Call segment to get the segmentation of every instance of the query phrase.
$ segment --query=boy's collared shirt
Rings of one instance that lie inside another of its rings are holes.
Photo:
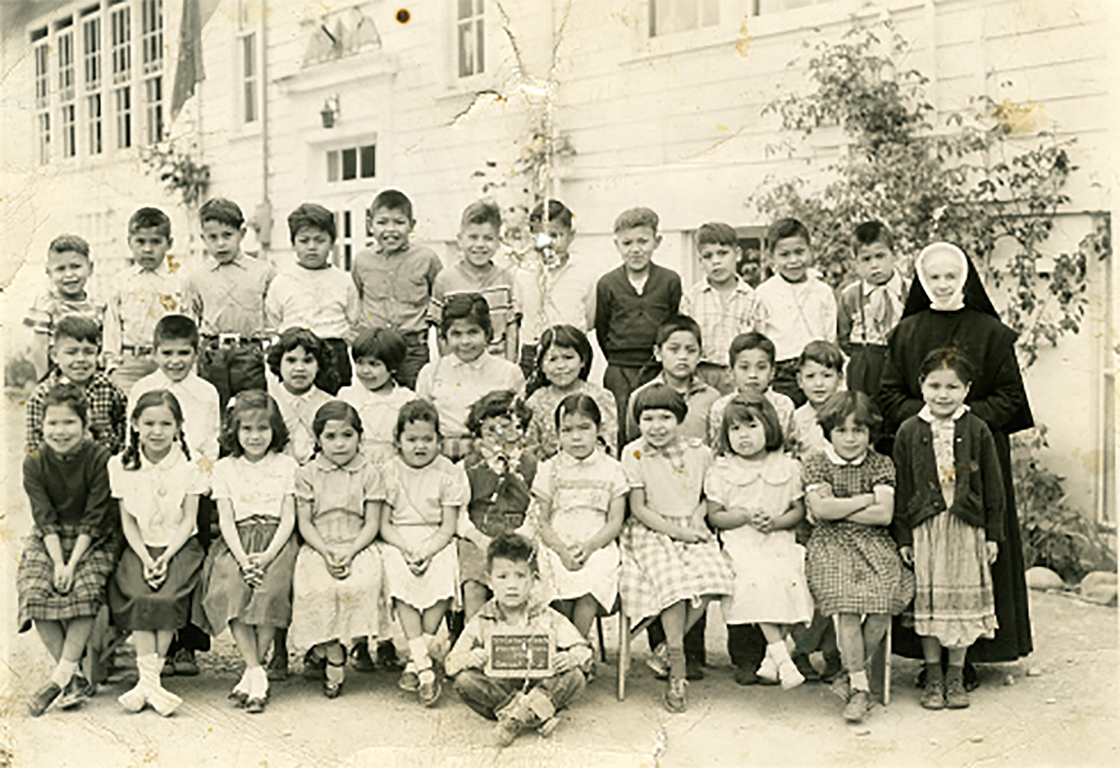
[[[111,454],[119,453],[124,448],[126,423],[126,396],[103,372],[96,371],[82,387],[88,402],[88,428],[93,439],[108,449]],[[43,440],[42,424],[45,413],[44,400],[48,393],[56,384],[71,381],[56,369],[44,381],[39,384],[27,402],[26,411],[27,436],[26,441],[28,450],[33,450],[41,445]]]
[[[848,353],[855,344],[879,345],[886,346],[889,333],[901,319],[910,285],[908,281],[902,278],[896,271],[885,284],[878,286],[859,280],[845,287],[841,293],[838,319],[839,331],[838,337],[842,348]]]
[[[114,287],[106,308],[104,335],[104,351],[111,360],[119,360],[123,347],[152,348],[155,326],[165,315],[182,313],[185,308],[183,300],[183,276],[176,271],[172,271],[165,260],[153,270],[147,270],[136,264],[126,268],[116,275]]]
[[[687,406],[687,412],[684,420],[681,424],[681,437],[688,439],[697,439],[708,445],[709,433],[709,417],[713,405],[721,396],[718,390],[706,383],[694,374],[686,392],[682,393]],[[638,435],[640,431],[634,413],[634,403],[638,393],[656,384],[668,385],[663,370],[655,378],[632,391],[627,408],[627,434]]]
[[[837,305],[832,289],[825,283],[810,274],[803,283],[790,283],[779,274],[775,274],[759,286],[756,292],[759,316],[757,329],[774,343],[776,350],[776,360],[780,362],[797,358],[809,342],[820,339],[835,343],[837,338]]]
[[[139,398],[147,392],[158,390],[169,390],[179,402],[184,418],[183,430],[193,461],[206,469],[205,463],[198,462],[201,456],[212,462],[217,462],[219,451],[220,415],[219,396],[214,386],[200,377],[192,370],[182,381],[174,382],[160,369],[134,383],[129,393],[127,413],[131,414]]]
[[[53,289],[39,295],[27,312],[22,324],[31,328],[37,333],[51,336],[54,327],[63,316],[75,314],[86,316],[96,321],[101,328],[105,315],[106,305],[94,297],[87,291],[86,298],[79,300],[64,297]]]
[[[442,270],[434,280],[429,310],[431,322],[438,327],[442,318],[442,310],[447,298],[456,294],[477,293],[483,296],[489,306],[493,336],[487,350],[492,354],[504,355],[507,332],[509,323],[516,320],[513,280],[513,274],[511,268],[501,268],[491,262],[488,269],[480,274],[473,272],[471,266],[461,260],[449,268]]]
[[[591,661],[593,655],[589,643],[567,618],[554,609],[530,597],[526,604],[525,623],[521,625],[544,632],[551,632],[554,638],[556,650],[569,652],[576,666],[583,668]],[[511,624],[505,612],[494,598],[484,604],[465,626],[461,635],[446,658],[446,671],[449,676],[456,675],[468,666],[470,651],[485,647],[484,637],[499,626]]]
[[[729,293],[723,294],[705,279],[694,285],[682,298],[680,312],[693,318],[700,325],[703,344],[701,361],[729,368],[728,356],[731,343],[736,336],[754,330],[757,320],[757,300],[754,289],[738,277],[735,277],[735,286]]]
[[[198,320],[201,334],[209,336],[221,334],[236,334],[246,338],[259,338],[267,335],[269,329],[265,315],[265,297],[276,272],[271,264],[239,253],[231,262],[223,264],[210,257],[187,277],[184,286],[183,303]]]
[[[292,327],[306,328],[321,338],[341,338],[352,344],[361,318],[361,306],[356,285],[349,274],[332,266],[321,269],[308,269],[298,265],[276,275],[269,286],[265,301],[265,310],[269,327],[280,332]]]
[[[570,253],[567,261],[557,267],[547,267],[537,259],[516,270],[514,277],[514,294],[515,310],[521,321],[521,338],[524,344],[537,344],[545,330],[556,325],[571,325],[586,333],[593,327],[595,316],[595,298],[596,274],[578,266]]]
[[[381,248],[363,250],[356,255],[351,275],[359,293],[364,325],[368,327],[388,327],[403,333],[422,333],[427,331],[427,319],[432,289],[436,277],[442,269],[442,263],[434,251],[427,247],[410,243],[405,249],[386,255]]]

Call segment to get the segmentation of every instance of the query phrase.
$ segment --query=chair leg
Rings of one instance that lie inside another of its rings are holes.
[[[624,610],[619,610],[619,650],[617,699],[622,702],[625,698],[625,685],[630,659],[631,634],[627,615]]]
[[[890,702],[891,670],[892,660],[892,628],[889,623],[887,629],[884,641],[885,646],[884,659],[883,703],[886,707]]]
[[[605,646],[602,620],[602,616],[596,616],[596,623],[598,642],[600,653],[600,657],[601,663],[605,664],[607,661],[607,656]]]

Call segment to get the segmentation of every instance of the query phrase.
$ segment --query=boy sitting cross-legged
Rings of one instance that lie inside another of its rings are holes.
[[[446,660],[446,672],[454,681],[455,689],[469,706],[484,717],[498,720],[498,741],[501,746],[509,746],[522,729],[535,728],[544,736],[550,735],[556,726],[555,713],[570,704],[585,688],[584,668],[591,662],[592,652],[586,640],[562,614],[530,597],[537,575],[537,564],[531,543],[517,533],[504,533],[494,538],[487,551],[487,567],[493,596],[467,624]],[[555,651],[551,659],[551,676],[532,679],[489,676],[486,671],[489,654],[488,639],[504,626],[527,628],[552,635]]]

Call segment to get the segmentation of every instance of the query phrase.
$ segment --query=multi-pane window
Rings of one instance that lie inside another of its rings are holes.
[[[241,55],[241,123],[248,124],[256,122],[258,118],[258,105],[259,77],[257,63],[257,44],[255,31],[244,34],[240,39]]]
[[[76,0],[67,10],[53,12],[50,21],[29,30],[28,40],[34,68],[32,120],[40,164],[64,158],[101,156],[111,149],[129,149],[139,144],[160,142],[167,134],[164,0]],[[254,120],[259,113],[259,92],[251,110]],[[254,66],[252,74],[259,78],[259,66]]]
[[[457,30],[458,76],[462,78],[478,74],[484,71],[485,67],[484,53],[485,49],[484,18],[484,0],[457,0]]]
[[[833,0],[753,0],[753,15],[768,15],[810,6],[823,4],[835,1]]]
[[[163,90],[162,86],[163,46],[163,27],[162,0],[141,0],[141,44],[144,81],[146,139],[149,144],[159,142],[163,136]]]
[[[330,150],[326,152],[327,168],[327,182],[333,182],[346,181],[360,179],[375,178],[376,147],[373,143],[359,146]]]
[[[102,83],[101,42],[101,18],[95,17],[83,21],[83,47],[84,81],[86,120],[87,148],[90,155],[101,154],[103,150],[102,99],[100,91]]]
[[[75,156],[77,151],[76,132],[76,96],[73,28],[57,33],[55,40],[58,57],[58,90],[60,106],[60,118],[59,125],[62,142],[62,156],[67,158]]]
[[[39,41],[34,44],[33,53],[35,69],[35,128],[38,147],[38,162],[45,165],[50,159],[51,126],[50,121],[50,48],[46,39],[47,32],[45,28],[32,34],[33,41]]]
[[[130,7],[125,4],[112,10],[110,15],[113,76],[113,104],[116,123],[116,147],[121,148],[132,147],[131,61],[131,20]]]
[[[649,36],[656,37],[691,30],[719,25],[719,10],[720,0],[652,0],[649,4]]]

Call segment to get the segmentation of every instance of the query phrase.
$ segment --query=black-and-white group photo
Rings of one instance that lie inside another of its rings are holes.
[[[1120,213],[1120,3],[1103,0],[424,0],[2,0],[0,94],[0,321],[4,366],[2,565],[0,766],[601,766],[1114,765],[1120,746],[1116,520],[1120,502],[1120,270],[1111,247],[1111,219]]]

